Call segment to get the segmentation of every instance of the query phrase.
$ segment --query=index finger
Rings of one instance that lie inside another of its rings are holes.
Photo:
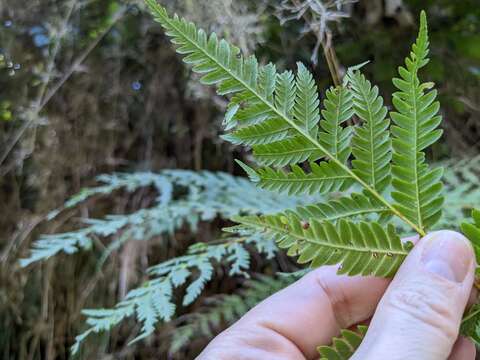
[[[347,328],[371,317],[390,280],[376,277],[346,276],[336,274],[337,266],[325,266],[313,271],[298,281],[279,292],[268,298],[252,309],[231,328],[238,333],[242,329],[247,329],[262,327],[283,337],[295,345],[308,359],[318,357],[316,350],[317,345],[329,344],[334,336],[338,335],[340,329]]]

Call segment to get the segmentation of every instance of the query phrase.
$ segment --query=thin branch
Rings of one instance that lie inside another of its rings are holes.
[[[63,76],[46,94],[46,92],[52,71],[48,75],[47,80],[43,83],[33,112],[29,119],[21,126],[8,143],[4,152],[0,157],[0,164],[1,166],[28,128],[33,125],[38,119],[39,114],[78,68],[119,20],[123,17],[129,8],[130,7],[126,5],[121,8],[113,15],[112,20],[108,26],[97,36],[74,62],[67,72]],[[48,68],[53,70],[54,61],[60,46],[58,45],[61,41],[61,37],[55,46]],[[75,4],[75,0],[71,1]],[[71,11],[69,11],[69,15],[71,15]]]

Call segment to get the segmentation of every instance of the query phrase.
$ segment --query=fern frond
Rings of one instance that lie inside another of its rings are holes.
[[[351,358],[356,350],[360,345],[367,331],[367,326],[360,325],[356,327],[355,331],[349,330],[341,330],[340,337],[334,337],[331,346],[319,346],[318,349],[321,357],[320,360],[347,360]]]
[[[288,249],[287,255],[299,255],[298,263],[310,263],[312,267],[340,264],[339,273],[351,275],[371,275],[387,277],[394,274],[408,253],[408,245],[403,245],[391,224],[385,230],[376,222],[363,222],[355,223],[342,219],[335,224],[328,221],[319,221],[310,218],[307,222],[301,220],[294,214],[278,215],[236,217],[232,219],[245,227],[254,228],[263,233],[271,234],[275,237],[280,248]]]
[[[400,78],[396,78],[392,81],[399,91],[393,94],[393,101],[396,111],[390,114],[395,125],[391,129],[393,136],[393,151],[392,182],[394,190],[391,195],[396,202],[395,206],[411,221],[424,231],[428,229],[438,221],[441,215],[441,207],[443,203],[441,176],[442,178],[442,168],[431,170],[425,162],[425,155],[423,150],[440,138],[442,131],[437,128],[441,121],[441,117],[437,115],[439,108],[439,102],[435,100],[437,94],[436,90],[427,90],[433,85],[429,83],[420,83],[418,76],[418,71],[428,63],[428,40],[426,16],[422,11],[420,21],[420,32],[409,56],[405,62],[405,67],[399,67]]]
[[[315,86],[310,75],[304,66],[299,66],[297,77],[295,81],[295,94],[293,93],[292,80],[288,72],[279,76],[273,81],[273,68],[266,72],[258,64],[254,57],[243,58],[236,47],[230,45],[223,40],[218,40],[214,33],[208,38],[203,30],[197,30],[194,25],[176,16],[170,18],[164,8],[157,4],[155,0],[146,0],[154,17],[165,29],[167,35],[171,37],[179,53],[185,55],[186,62],[191,64],[194,71],[203,75],[202,82],[211,85],[216,84],[219,95],[232,95],[228,114],[230,118],[229,124],[235,123],[241,126],[257,124],[276,118],[282,120],[289,125],[292,135],[281,140],[264,144],[253,145],[254,156],[262,165],[280,167],[308,160],[313,161],[321,158],[325,158],[336,165],[382,204],[390,208],[393,214],[424,236],[425,231],[391,204],[374,188],[362,179],[345,164],[345,154],[332,154],[321,142],[317,134],[317,130],[312,124],[318,123],[318,96],[315,92]],[[264,74],[261,81],[269,86],[263,85],[259,82],[259,73]],[[271,93],[272,86],[275,82],[272,99]],[[293,100],[293,110],[289,110]],[[264,89],[270,89],[266,94]]]
[[[301,168],[296,165],[291,166],[291,171],[287,172],[267,167],[255,170],[243,164],[243,168],[250,172],[250,179],[261,188],[268,190],[287,193],[290,195],[305,194],[324,194],[339,191],[345,191],[351,186],[353,181],[349,175],[345,173],[336,163],[328,162],[315,163],[311,161],[310,166],[311,171],[307,173]]]
[[[353,114],[353,95],[350,90],[342,86],[329,88],[326,92],[326,96],[322,113],[323,118],[320,122],[320,126],[323,130],[319,135],[319,140],[323,147],[329,151],[334,157],[338,158],[340,162],[344,163],[350,155],[351,150],[350,146],[350,142],[352,131],[352,127],[342,127],[341,125],[351,118]]]
[[[383,104],[383,99],[378,93],[379,91],[377,86],[372,86],[365,76],[358,71],[353,71],[348,74],[348,79],[353,95],[354,110],[356,115],[362,120],[362,126],[356,128],[352,141],[352,151],[355,158],[352,162],[354,172],[363,180],[380,193],[382,193],[388,185],[390,181],[391,146],[388,129],[389,125],[389,121],[386,117],[387,113],[387,109]]]

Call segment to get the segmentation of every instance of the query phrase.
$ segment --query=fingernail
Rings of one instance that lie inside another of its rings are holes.
[[[432,234],[423,250],[421,260],[426,270],[450,281],[459,283],[463,282],[470,268],[472,260],[472,249],[467,239],[457,233],[449,231],[441,231]]]

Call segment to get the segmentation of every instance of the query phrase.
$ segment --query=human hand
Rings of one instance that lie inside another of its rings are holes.
[[[438,360],[442,359],[475,360],[475,348],[470,340],[457,336],[462,316],[471,295],[474,278],[475,262],[473,251],[467,239],[458,233],[450,231],[439,231],[428,235],[417,243],[400,268],[393,280],[370,277],[350,277],[336,275],[336,266],[326,266],[313,271],[292,285],[268,298],[252,309],[236,323],[216,337],[199,356],[197,360],[283,360],[315,359],[319,357],[316,349],[318,345],[328,345],[333,337],[338,335],[340,330],[371,319],[367,334],[352,359],[409,359]]]

